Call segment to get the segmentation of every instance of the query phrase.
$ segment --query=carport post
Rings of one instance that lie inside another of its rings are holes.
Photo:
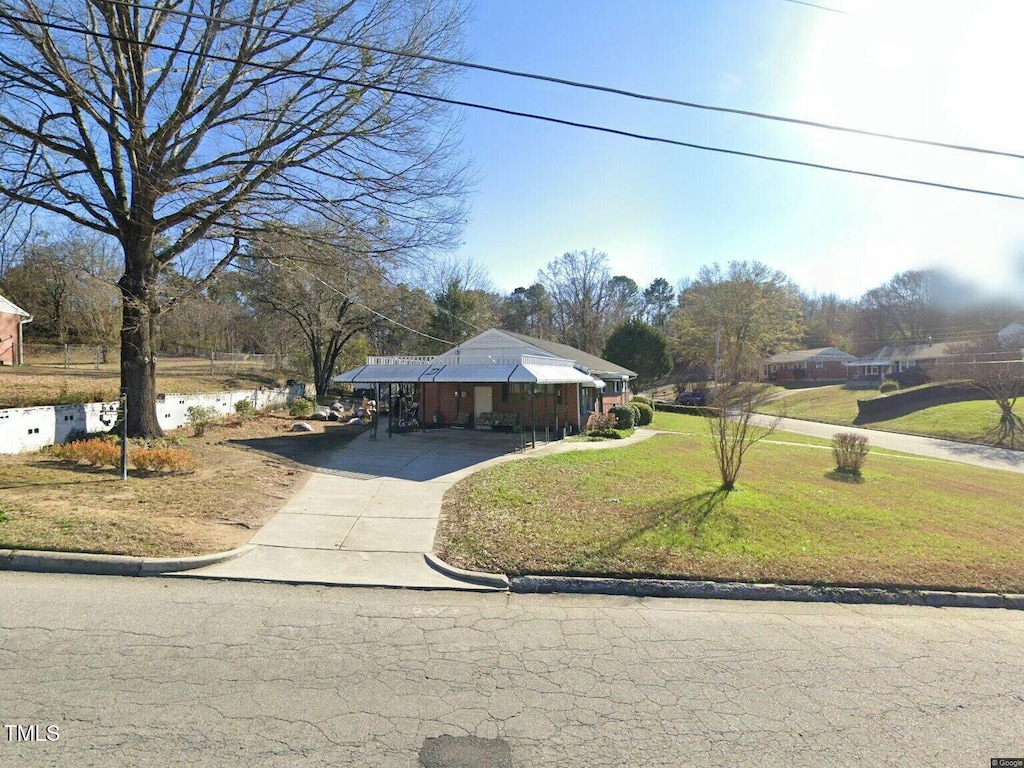
[[[389,415],[388,434],[390,439],[393,435],[393,420],[394,416],[393,409],[392,382],[388,382],[388,411]],[[378,413],[380,410],[380,403],[378,403]]]
[[[535,449],[536,445],[536,385],[534,382],[531,386],[531,420],[532,438],[531,449]]]

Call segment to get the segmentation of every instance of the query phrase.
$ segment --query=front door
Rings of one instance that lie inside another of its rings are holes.
[[[474,388],[473,403],[474,401],[474,424],[479,424],[481,413],[490,413],[492,410],[492,387],[488,386],[478,386]]]

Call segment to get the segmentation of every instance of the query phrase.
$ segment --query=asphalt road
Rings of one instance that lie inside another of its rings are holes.
[[[427,766],[431,768],[509,768],[513,766],[988,766],[992,757],[1024,756],[1024,613],[1010,611],[373,590],[161,579],[0,573],[0,719],[4,726],[37,726],[39,741],[17,741],[18,730],[0,729],[0,766]]]

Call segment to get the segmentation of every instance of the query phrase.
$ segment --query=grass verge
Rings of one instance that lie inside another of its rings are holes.
[[[162,475],[131,472],[128,482],[121,482],[117,470],[69,466],[41,453],[0,456],[0,548],[34,549],[161,557],[207,554],[239,547],[302,486],[309,474],[291,461],[289,451],[302,457],[329,446],[340,446],[358,434],[360,429],[312,421],[319,434],[285,434],[293,420],[265,415],[243,425],[210,427],[202,438],[185,436],[179,431],[181,445],[196,457],[200,469],[190,475]],[[270,450],[244,450],[228,441],[247,440],[251,448],[266,444]]]
[[[1024,591],[1024,563],[1019,556],[1019,543],[1024,537],[1024,475],[880,452],[870,454],[863,477],[856,481],[834,474],[831,455],[819,445],[795,443],[760,443],[749,452],[736,492],[720,493],[714,461],[703,436],[661,435],[621,450],[571,453],[505,464],[485,470],[455,485],[445,497],[436,546],[440,557],[459,567],[514,574],[545,573],[633,577],[642,576],[800,583]],[[787,442],[791,436],[780,433],[773,437]]]

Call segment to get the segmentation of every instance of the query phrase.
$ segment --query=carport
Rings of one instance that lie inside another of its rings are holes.
[[[454,361],[435,357],[369,357],[366,365],[335,377],[336,382],[376,387],[379,401],[386,396],[389,407],[388,432],[395,432],[395,396],[419,403],[420,429],[444,427],[506,431],[519,436],[519,447],[536,444],[539,435],[546,440],[579,431],[586,415],[581,412],[581,405],[595,402],[597,396],[586,396],[583,389],[599,393],[605,382],[576,369],[572,361],[531,355],[480,355],[459,353]]]

